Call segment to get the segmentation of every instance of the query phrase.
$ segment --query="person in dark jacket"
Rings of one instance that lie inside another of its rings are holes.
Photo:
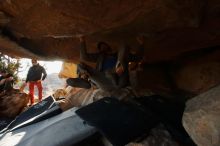
[[[129,73],[128,66],[129,62],[139,62],[143,59],[144,53],[144,38],[143,36],[139,36],[138,35],[137,40],[139,44],[139,47],[138,47],[136,52],[131,54],[130,49],[128,46],[126,46],[120,49],[119,50],[117,54],[117,60],[115,65],[112,70],[106,70],[103,72],[93,68],[85,64],[79,64],[78,66],[79,70],[88,74],[90,79],[93,82],[101,89],[105,91],[110,92],[123,88],[129,85]]]
[[[34,66],[30,67],[30,68],[27,75],[26,82],[27,83],[29,83],[29,93],[30,97],[31,105],[34,104],[34,86],[36,85],[38,89],[38,97],[40,102],[42,99],[42,92],[43,88],[42,87],[42,83],[40,82],[46,78],[47,74],[44,68],[40,65],[39,64],[36,59],[32,59],[32,65]]]

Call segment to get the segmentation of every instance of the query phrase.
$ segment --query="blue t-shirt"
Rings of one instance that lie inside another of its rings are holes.
[[[115,56],[109,56],[105,58],[104,58],[101,71],[106,71],[106,70],[114,68],[117,62],[117,57]]]

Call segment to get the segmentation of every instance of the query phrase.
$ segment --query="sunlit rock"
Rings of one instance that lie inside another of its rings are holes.
[[[0,117],[3,117],[14,118],[22,112],[27,105],[29,101],[29,96],[25,93],[19,93],[19,91],[15,90],[13,91],[12,91],[3,95],[1,95],[0,100],[0,109],[1,109],[0,113]]]

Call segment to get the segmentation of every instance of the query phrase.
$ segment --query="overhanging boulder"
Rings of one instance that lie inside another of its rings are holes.
[[[86,0],[77,1],[67,0],[49,0],[45,1],[41,0],[1,0],[0,5],[0,22],[2,34],[20,46],[33,53],[46,59],[58,59],[78,62],[79,56],[79,42],[77,38],[80,35],[85,35],[88,43],[88,49],[93,52],[96,51],[96,43],[99,41],[107,41],[116,51],[120,46],[121,42],[124,42],[135,48],[137,44],[135,37],[140,34],[145,36],[146,46],[145,58],[147,62],[153,62],[173,59],[181,53],[202,48],[219,45],[220,43],[220,35],[219,28],[220,24],[219,17],[219,12],[220,2],[216,0],[211,1],[203,0],[187,0],[183,1],[165,0],[151,1],[153,0],[140,0],[136,1],[130,0],[113,1],[105,0],[94,0],[90,1]],[[16,53],[16,48],[9,53],[20,56],[32,57],[24,51],[20,50],[20,53]],[[0,47],[0,51],[8,53],[8,49],[4,47]]]

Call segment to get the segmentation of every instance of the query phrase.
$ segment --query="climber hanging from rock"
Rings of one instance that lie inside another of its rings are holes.
[[[80,37],[80,57],[81,61],[87,61],[91,62],[96,63],[96,69],[93,70],[96,70],[98,72],[104,72],[112,70],[115,66],[117,61],[117,53],[112,53],[112,49],[111,48],[107,43],[103,42],[99,42],[97,45],[98,52],[96,53],[88,53],[87,51],[85,39],[84,37]],[[84,88],[88,88],[87,89],[91,87],[90,83],[81,78],[71,78],[67,79],[67,84],[71,86]],[[82,74],[82,73],[83,72],[79,73]]]
[[[80,52],[80,56],[82,61],[86,61],[97,62],[97,64],[96,69],[93,68],[87,65],[82,63],[78,65],[79,72],[81,72],[85,73],[89,75],[89,79],[96,84],[98,88],[102,89],[109,92],[118,89],[125,87],[129,85],[129,80],[128,63],[131,62],[137,62],[142,60],[144,52],[144,38],[142,37],[137,37],[138,43],[139,41],[139,46],[138,51],[134,54],[130,53],[130,48],[127,46],[119,50],[117,54],[115,53],[110,53],[112,52],[110,47],[106,43],[102,42],[98,44],[99,53],[90,54],[86,52],[86,45],[84,37],[81,37],[80,40],[81,45]],[[71,86],[77,87],[80,83],[76,83],[74,78],[71,78],[67,80],[67,84]]]

